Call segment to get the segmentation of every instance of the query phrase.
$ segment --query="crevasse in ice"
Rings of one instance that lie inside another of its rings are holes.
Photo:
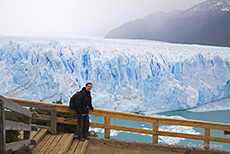
[[[186,45],[140,40],[122,40],[90,39],[61,39],[57,41],[25,39],[13,39],[9,40],[3,39],[0,42],[0,95],[19,98],[49,102],[61,99],[66,105],[74,93],[79,90],[89,81],[93,83],[92,93],[93,103],[96,108],[128,112],[151,113],[191,108],[205,104],[217,100],[230,97],[230,48],[193,45]]]

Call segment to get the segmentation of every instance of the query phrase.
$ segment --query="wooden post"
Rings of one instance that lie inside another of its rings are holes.
[[[210,138],[210,129],[209,128],[205,128],[205,133],[204,146],[205,149],[209,149],[210,143],[209,136]]]
[[[24,116],[24,123],[28,124],[28,126],[29,124],[31,129],[31,117]],[[26,140],[26,139],[30,139],[31,130],[29,131],[24,131],[24,135],[23,139]]]
[[[104,122],[105,128],[104,137],[108,139],[110,138],[110,117],[104,117]]]
[[[51,132],[52,134],[56,134],[57,130],[57,125],[56,116],[57,112],[54,106],[51,111]]]
[[[157,144],[158,144],[158,129],[159,127],[158,120],[154,120],[153,123],[153,130],[152,143]]]
[[[6,149],[6,145],[5,132],[5,108],[4,103],[1,99],[0,101],[0,153],[4,153],[5,154]]]

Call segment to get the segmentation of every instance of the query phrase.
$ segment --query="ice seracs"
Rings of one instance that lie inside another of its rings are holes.
[[[6,96],[34,100],[42,100],[46,102],[51,102],[61,99],[67,105],[72,94],[81,89],[87,81],[91,81],[93,85],[92,93],[94,106],[97,108],[127,112],[152,113],[191,108],[205,104],[217,100],[230,97],[230,48],[205,46],[173,44],[161,42],[138,40],[75,39],[51,41],[46,41],[42,39],[37,41],[27,40],[13,40],[6,43],[0,41],[0,87],[0,94]]]

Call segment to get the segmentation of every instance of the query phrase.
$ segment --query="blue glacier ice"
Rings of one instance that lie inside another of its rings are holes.
[[[129,112],[135,112],[148,114],[166,111],[179,110],[197,107],[218,100],[226,98],[230,98],[230,48],[193,45],[172,44],[168,43],[142,40],[119,40],[92,38],[66,39],[59,38],[53,39],[8,37],[0,37],[0,95],[11,97],[48,102],[52,102],[56,100],[62,99],[64,104],[68,104],[70,97],[84,86],[87,81],[93,82],[92,95],[95,108]]]

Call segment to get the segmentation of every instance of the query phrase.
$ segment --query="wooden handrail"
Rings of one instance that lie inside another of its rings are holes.
[[[31,112],[14,102],[14,101],[7,99],[4,97],[0,95],[0,153],[4,153],[8,150],[10,149],[14,150],[14,151],[19,149],[24,145],[28,145],[31,143],[30,134],[31,130],[33,129],[31,123],[31,121],[33,116],[32,112]],[[24,135],[23,140],[15,142],[10,143],[6,143],[6,130],[13,130],[24,131]],[[6,120],[5,119],[6,114],[8,116],[14,116],[16,115],[24,118],[24,122],[25,123]]]
[[[204,148],[207,149],[209,148],[210,141],[228,143],[230,143],[230,138],[226,138],[216,137],[210,136],[210,130],[213,129],[219,130],[230,131],[230,124],[219,123],[202,121],[194,120],[174,119],[170,118],[155,117],[135,114],[104,110],[99,109],[95,109],[89,112],[90,115],[104,117],[104,124],[91,122],[90,125],[92,127],[101,128],[105,129],[104,138],[110,138],[110,129],[117,130],[126,131],[140,133],[148,134],[152,135],[152,143],[158,143],[158,136],[163,136],[176,137],[192,139],[200,140],[204,140]],[[186,126],[195,127],[204,129],[205,133],[204,135],[199,135],[189,134],[174,132],[159,131],[159,124]],[[148,130],[123,126],[113,125],[110,124],[110,119],[112,118],[123,119],[128,120],[146,122],[154,124],[152,130]],[[55,112],[74,113],[76,112],[68,108],[68,106],[66,105],[47,103],[42,102],[25,100],[13,98],[7,98],[14,101],[25,105],[32,106],[31,104],[51,107]],[[51,127],[56,127],[56,123],[63,123],[67,124],[76,125],[76,120],[64,121],[64,118],[56,117],[56,113],[49,118],[55,121]],[[50,128],[53,130],[56,132],[56,128]]]

